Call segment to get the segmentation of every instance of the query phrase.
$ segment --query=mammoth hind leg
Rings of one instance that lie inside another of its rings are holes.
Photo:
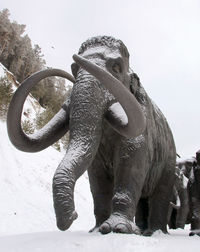
[[[171,210],[170,208],[170,214],[168,223],[169,229],[176,229],[177,228],[176,224],[177,214],[177,209],[172,208]]]
[[[88,168],[88,172],[90,184],[90,188],[92,193],[94,205],[94,213],[96,221],[95,227],[90,230],[90,232],[91,232],[98,229],[101,224],[110,216],[111,210],[111,203],[113,192],[113,182],[109,177],[105,170],[106,169],[103,163],[98,154],[97,155],[91,166]]]
[[[153,195],[149,198],[149,208],[148,225],[148,229],[142,234],[146,236],[151,236],[155,230],[160,230],[164,233],[167,233],[167,229],[168,215],[171,198],[172,196],[174,179],[173,173],[169,172],[170,173],[164,173],[161,177],[156,187],[155,187]]]
[[[138,203],[136,212],[135,219],[136,224],[140,229],[142,234],[146,229],[147,231],[148,225],[148,213],[149,211],[148,198],[141,198]]]

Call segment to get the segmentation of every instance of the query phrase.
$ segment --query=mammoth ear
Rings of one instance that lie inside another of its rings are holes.
[[[145,95],[146,97],[145,92],[142,86],[139,78],[138,75],[131,70],[130,74],[129,72],[130,80],[130,89],[131,93],[133,93],[135,97],[140,104],[145,104],[146,98],[145,99]]]
[[[136,93],[140,87],[140,80],[137,74],[135,73],[131,70],[129,74],[130,78],[130,90],[133,94],[137,94]]]

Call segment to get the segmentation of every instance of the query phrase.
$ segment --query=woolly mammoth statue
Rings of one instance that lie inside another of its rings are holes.
[[[189,202],[187,189],[188,179],[184,174],[182,170],[178,167],[178,163],[175,170],[176,179],[175,177],[175,185],[174,183],[172,202],[170,203],[169,214],[169,223],[168,221],[169,228],[174,229],[180,228],[184,229],[185,225],[186,224],[187,224],[189,212]]]
[[[70,141],[64,157],[56,170],[53,180],[53,197],[58,229],[67,230],[77,217],[74,204],[74,188],[76,180],[87,170],[94,203],[94,212],[96,219],[96,224],[92,230],[97,230],[104,234],[111,232],[130,233],[137,233],[138,229],[133,220],[136,214],[136,223],[145,235],[150,235],[156,230],[160,229],[166,233],[167,216],[174,180],[174,173],[176,154],[173,137],[166,120],[160,111],[147,95],[138,78],[129,68],[129,53],[122,41],[106,36],[102,36],[89,39],[81,45],[78,55],[73,56],[72,72],[74,77],[61,70],[50,69],[39,72],[26,79],[17,90],[10,104],[7,121],[8,133],[11,141],[18,149],[28,152],[40,151],[52,144],[60,138],[69,130],[70,134]],[[25,100],[32,87],[37,84],[39,80],[52,75],[61,76],[71,80],[74,84],[70,98],[66,101],[61,109],[47,125],[35,134],[31,135],[25,135],[20,126],[22,109]]]
[[[192,167],[193,167],[195,162],[196,162],[196,158],[194,157],[190,158],[189,158],[179,161],[176,162],[176,166],[180,169],[184,176],[189,179],[191,173]]]
[[[193,166],[190,174],[187,190],[188,188],[189,203],[191,226],[191,231],[189,235],[192,236],[196,234],[196,235],[200,236],[200,151],[199,149],[196,153],[196,162],[193,163]]]
[[[196,234],[200,237],[200,150],[196,152],[196,159],[195,157],[177,162],[176,171],[176,178],[174,188],[174,194],[173,192],[174,201],[171,205],[169,212],[169,227],[174,229],[179,228],[184,228],[185,224],[191,224],[191,232],[188,234],[191,236]],[[178,199],[180,199],[180,204],[176,204]]]

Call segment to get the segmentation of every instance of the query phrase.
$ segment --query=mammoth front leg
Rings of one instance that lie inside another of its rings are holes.
[[[141,195],[141,192],[146,174],[142,174],[142,167],[144,167],[142,155],[143,155],[143,149],[139,149],[134,151],[129,155],[126,150],[126,155],[117,155],[119,156],[114,167],[114,191],[112,201],[112,211],[110,217],[100,226],[99,231],[104,234],[111,232],[124,233],[132,233],[139,234],[140,232],[138,227],[132,222],[136,212],[136,207],[139,199]]]
[[[192,236],[196,234],[196,235],[200,236],[200,199],[197,201],[196,201],[194,206],[193,207],[192,211],[191,226],[191,233],[190,231],[189,236]]]
[[[90,188],[92,193],[94,205],[94,212],[96,220],[96,223],[94,228],[89,231],[91,232],[97,230],[104,221],[109,218],[111,211],[111,204],[113,193],[113,178],[112,180],[106,171],[106,169],[107,169],[102,159],[101,158],[99,153],[98,152],[92,164],[88,169],[88,172],[90,184]]]
[[[189,205],[191,216],[191,232],[188,234],[191,236],[196,235],[200,236],[200,189],[199,182],[200,180],[195,178],[194,182],[193,180],[189,181],[188,186],[189,201]]]
[[[76,181],[87,169],[92,163],[93,157],[96,153],[96,148],[97,150],[98,144],[92,147],[88,144],[86,149],[85,144],[83,144],[70,140],[67,151],[63,159],[57,169],[54,176],[53,181],[53,191],[54,207],[57,221],[57,225],[60,230],[66,230],[70,227],[72,223],[78,216],[75,210],[74,199],[74,188]],[[90,146],[93,150],[93,154],[92,156],[90,150]]]
[[[148,213],[149,209],[148,198],[141,198],[138,203],[135,218],[136,225],[140,228],[142,234],[148,227]]]
[[[189,212],[189,208],[188,197],[187,188],[181,188],[178,192],[181,204],[180,208],[177,211],[176,228],[180,228],[184,229],[184,227],[186,223]]]

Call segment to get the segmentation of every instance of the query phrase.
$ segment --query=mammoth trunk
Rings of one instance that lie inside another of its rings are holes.
[[[98,82],[86,75],[85,77],[80,76],[74,86],[71,97],[70,110],[70,120],[69,124],[70,132],[70,141],[65,156],[56,171],[53,181],[53,191],[54,205],[57,221],[57,225],[60,230],[67,230],[77,216],[75,211],[74,200],[74,188],[76,180],[80,177],[91,164],[96,154],[99,144],[101,136],[101,128],[103,115],[104,111],[101,97],[101,93],[99,89]]]

